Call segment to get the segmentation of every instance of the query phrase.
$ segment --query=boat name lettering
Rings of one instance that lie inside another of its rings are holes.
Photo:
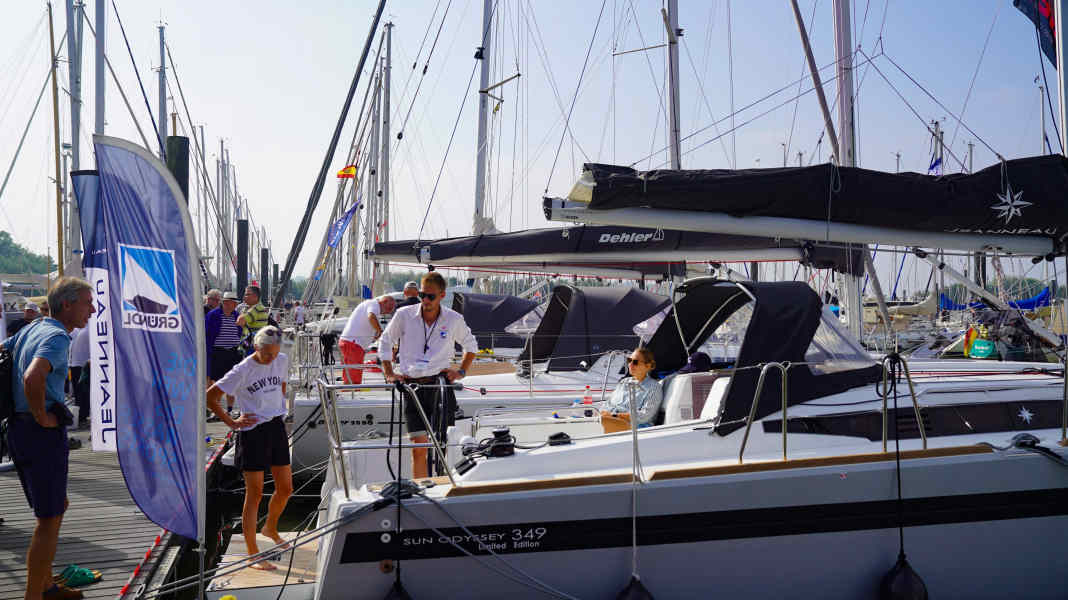
[[[525,549],[533,549],[540,546],[540,540],[548,533],[548,529],[543,527],[526,529],[515,528],[505,532],[490,532],[475,534],[460,534],[445,536],[427,536],[423,535],[403,538],[402,545],[408,547],[437,544],[454,545],[467,544],[493,551],[503,551]]]
[[[599,243],[631,243],[646,242],[653,238],[654,233],[633,233],[613,234],[605,233],[600,236],[598,240]]]
[[[1011,228],[993,229],[971,228],[955,228],[947,229],[946,232],[953,233],[966,233],[996,235],[1056,235],[1057,231],[1055,226],[1050,228]]]

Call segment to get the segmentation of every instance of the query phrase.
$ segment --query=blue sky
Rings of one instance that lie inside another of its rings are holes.
[[[374,2],[216,2],[149,0],[117,3],[154,111],[156,106],[157,22],[163,21],[194,122],[205,125],[210,160],[224,137],[237,167],[239,189],[248,199],[255,222],[268,228],[279,263],[288,250],[337,117],[370,22]],[[541,194],[565,195],[585,160],[629,164],[666,145],[661,96],[665,77],[663,49],[611,58],[610,53],[663,42],[660,0],[607,0],[598,26],[599,1],[499,0],[493,49],[495,82],[520,71],[521,78],[500,88],[505,100],[495,117],[490,208],[500,229],[549,226],[539,211]],[[880,31],[886,56],[873,59],[890,84],[871,66],[858,67],[858,152],[862,167],[892,171],[899,151],[903,170],[925,171],[930,158],[927,128],[889,87],[894,85],[924,120],[942,119],[952,151],[963,159],[969,141],[975,142],[975,168],[992,165],[996,155],[955,121],[976,78],[963,119],[985,143],[1009,159],[1040,152],[1039,95],[1034,79],[1040,68],[1032,24],[1007,1],[897,2],[854,0],[854,44],[875,57]],[[387,19],[394,23],[393,124],[398,127],[408,109],[430,41],[405,92],[413,62],[435,10],[431,40],[447,3],[450,9],[402,140],[395,144],[392,178],[394,238],[416,236],[439,170],[443,171],[423,236],[461,235],[470,231],[473,207],[476,97],[467,85],[480,35],[482,3],[477,0],[394,0],[386,5]],[[685,136],[726,116],[730,109],[731,67],[736,110],[802,77],[801,90],[811,88],[789,2],[731,1],[729,30],[726,0],[680,1],[682,130]],[[788,139],[790,164],[810,161],[823,126],[814,93],[792,102],[797,85],[735,117],[739,125],[778,104],[785,105],[713,142],[714,127],[684,142],[683,168],[779,166]],[[47,69],[47,42],[40,24],[44,3],[24,1],[7,5],[0,27],[0,168],[6,171]],[[42,252],[55,242],[50,96],[47,92],[9,186],[0,202],[0,226],[29,248]],[[151,125],[109,3],[108,54],[143,126]],[[801,0],[819,65],[833,61],[831,0]],[[335,184],[331,176],[297,273],[307,273],[326,222]],[[112,85],[108,97],[108,134],[137,140],[131,120]],[[597,33],[559,157],[556,151],[595,26]],[[85,131],[92,120],[91,52],[85,56]],[[946,106],[941,109],[887,60],[889,56]],[[340,168],[355,118],[352,113],[331,169]],[[667,162],[663,152],[634,166],[655,167]],[[455,123],[456,135],[443,168],[443,156]],[[83,167],[93,160],[83,137]],[[65,11],[57,7],[57,29],[62,32]],[[980,55],[993,22],[989,43],[977,74]],[[1046,64],[1053,88],[1057,72]],[[819,159],[826,160],[829,149],[824,142]]]

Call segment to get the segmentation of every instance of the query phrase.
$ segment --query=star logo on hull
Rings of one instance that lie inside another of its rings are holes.
[[[1001,194],[996,195],[1001,202],[992,206],[991,209],[998,211],[997,218],[1005,217],[1005,223],[1008,224],[1014,216],[1022,216],[1022,208],[1028,206],[1032,205],[1032,203],[1021,200],[1023,192],[1012,192],[1011,185],[1007,184],[1005,192]]]
[[[1015,415],[1017,416],[1026,423],[1029,424],[1031,423],[1034,416],[1034,414],[1025,407],[1021,407],[1020,411]]]

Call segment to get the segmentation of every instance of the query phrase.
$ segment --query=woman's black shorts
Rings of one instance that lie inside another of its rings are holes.
[[[290,453],[287,435],[282,417],[278,416],[266,422],[258,424],[251,430],[238,432],[236,438],[235,467],[242,471],[264,471],[273,466],[283,466],[290,465]]]

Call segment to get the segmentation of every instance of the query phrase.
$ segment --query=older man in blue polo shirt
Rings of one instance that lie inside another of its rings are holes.
[[[62,518],[67,506],[68,447],[66,430],[70,417],[64,404],[64,382],[67,375],[70,332],[76,328],[85,328],[94,309],[91,286],[82,279],[65,277],[58,280],[47,295],[52,316],[37,319],[3,342],[3,347],[12,352],[14,360],[13,394],[15,414],[9,425],[8,441],[15,466],[27,500],[38,520],[27,555],[26,599],[57,598],[82,598],[82,592],[54,584],[51,573]]]

